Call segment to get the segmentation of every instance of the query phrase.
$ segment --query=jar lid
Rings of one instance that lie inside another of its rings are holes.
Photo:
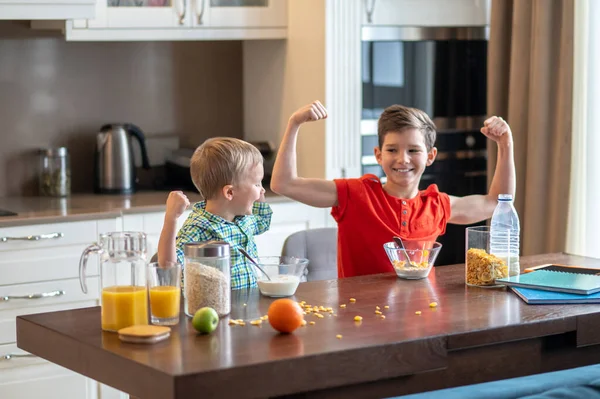
[[[63,157],[68,155],[68,149],[65,147],[59,147],[55,148],[52,148],[40,149],[40,153],[46,156],[51,157]]]
[[[196,242],[188,243],[184,244],[184,253],[186,257],[229,257],[230,251],[230,247],[228,243],[224,241],[211,240],[211,241],[200,242]]]

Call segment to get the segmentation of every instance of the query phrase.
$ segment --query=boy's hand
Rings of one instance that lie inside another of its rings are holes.
[[[290,122],[296,125],[300,125],[306,122],[315,121],[327,118],[327,111],[325,107],[318,101],[314,101],[313,103],[304,106],[296,111],[290,118]]]
[[[172,191],[169,195],[166,204],[166,218],[173,220],[177,220],[189,206],[190,202],[186,195],[179,191]]]
[[[488,138],[494,141],[499,144],[508,144],[512,143],[512,133],[510,128],[506,121],[504,121],[501,117],[493,116],[484,121],[484,127],[481,128],[481,132]]]

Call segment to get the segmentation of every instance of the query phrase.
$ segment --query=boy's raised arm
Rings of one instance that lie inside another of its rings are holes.
[[[161,265],[166,262],[177,262],[176,246],[177,226],[177,221],[190,204],[189,199],[180,191],[173,191],[168,195],[166,210],[163,227],[160,236],[158,246],[158,261]]]
[[[271,181],[271,189],[277,193],[311,206],[327,208],[337,205],[337,191],[335,183],[330,180],[311,178],[302,178],[297,175],[297,161],[296,146],[299,129],[303,123],[327,118],[327,110],[318,100],[297,110],[290,118],[276,158]]]
[[[516,187],[516,179],[512,133],[508,124],[500,117],[492,116],[485,121],[481,131],[485,136],[497,143],[498,149],[496,166],[494,176],[489,191],[487,195],[473,195],[462,197],[450,197],[451,203],[451,213],[450,223],[463,224],[468,224],[478,222],[490,218],[497,204],[497,198],[499,194],[512,194],[514,198]]]

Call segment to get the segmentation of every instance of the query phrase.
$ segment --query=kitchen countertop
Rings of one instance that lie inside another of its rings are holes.
[[[19,215],[13,216],[0,216],[0,228],[25,225],[77,221],[118,217],[124,214],[129,214],[165,211],[165,204],[169,191],[146,191],[128,195],[113,195],[75,194],[65,198],[39,197],[8,197],[0,198],[0,209],[12,211]],[[276,194],[270,191],[266,191],[266,200],[270,203],[287,202],[292,200]],[[197,202],[203,198],[197,193],[185,192],[192,203]]]

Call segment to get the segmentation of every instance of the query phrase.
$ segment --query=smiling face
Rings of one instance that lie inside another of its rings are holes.
[[[437,149],[434,147],[428,151],[426,145],[423,134],[419,130],[412,128],[406,128],[399,132],[389,132],[384,136],[381,148],[376,147],[374,151],[378,163],[382,168],[387,178],[386,191],[402,193],[407,197],[417,195],[420,179],[426,167],[432,164],[437,153]]]
[[[236,215],[251,215],[254,203],[259,200],[261,196],[265,191],[262,185],[262,180],[264,176],[264,170],[262,162],[254,165],[245,171],[239,182],[233,185],[233,196],[231,201],[231,205]]]

